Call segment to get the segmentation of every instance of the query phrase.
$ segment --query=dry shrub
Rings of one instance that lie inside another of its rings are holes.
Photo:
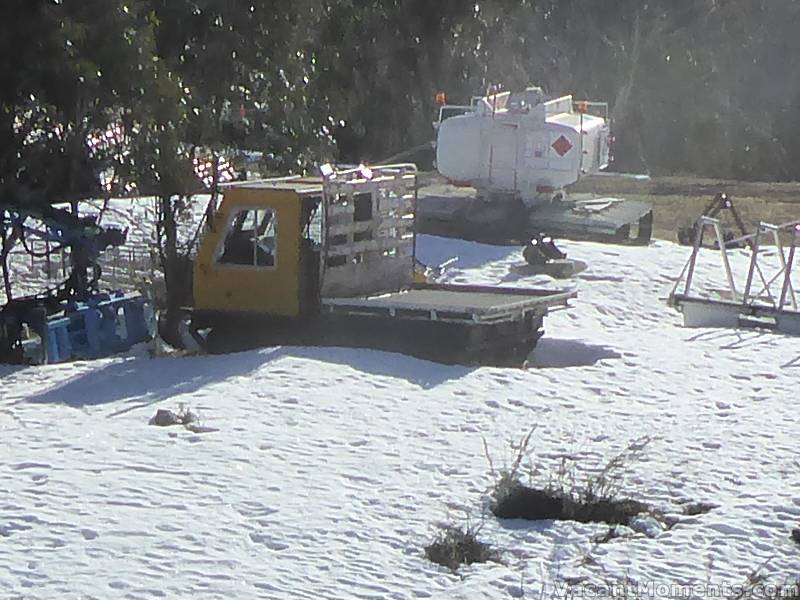
[[[493,514],[499,518],[520,518],[532,520],[553,519],[628,525],[633,518],[642,513],[655,513],[648,505],[624,497],[622,488],[624,474],[641,456],[650,439],[645,437],[633,441],[621,452],[609,460],[599,471],[587,476],[580,472],[577,462],[563,457],[556,472],[550,476],[546,484],[535,486],[523,483],[523,462],[531,463],[531,442],[534,428],[517,443],[511,445],[517,453],[510,466],[496,471],[484,439],[484,447],[495,482],[489,491],[489,506]],[[528,471],[532,480],[535,471],[532,467]]]
[[[475,563],[500,562],[500,554],[488,544],[480,541],[478,537],[481,527],[479,526],[447,524],[442,526],[434,541],[424,548],[426,557],[433,562],[446,567],[455,573],[462,564],[469,565]]]

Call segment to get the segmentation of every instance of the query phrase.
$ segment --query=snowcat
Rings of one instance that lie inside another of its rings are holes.
[[[610,142],[607,104],[602,102],[574,101],[571,95],[546,100],[540,87],[530,87],[519,93],[502,92],[474,98],[469,106],[448,105],[442,94],[436,99],[441,105],[436,130],[436,169],[450,185],[436,185],[420,190],[419,217],[421,232],[494,243],[514,241],[525,243],[533,235],[544,233],[552,237],[618,243],[648,244],[652,230],[652,209],[645,203],[614,198],[567,200],[565,187],[578,181],[582,176],[596,173],[608,167]],[[457,187],[470,187],[477,191],[462,191]]]
[[[223,197],[200,240],[193,273],[193,306],[190,310],[190,332],[210,352],[226,352],[267,345],[330,345],[364,347],[395,351],[445,363],[521,365],[540,337],[543,319],[549,311],[566,306],[574,291],[424,283],[415,279],[417,171],[413,164],[337,169],[325,164],[322,177],[291,177],[232,183],[223,187]]]

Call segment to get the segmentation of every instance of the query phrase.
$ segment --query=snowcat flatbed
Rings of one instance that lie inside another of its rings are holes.
[[[502,288],[483,286],[419,284],[410,289],[363,298],[331,298],[322,300],[325,312],[365,316],[370,315],[425,320],[485,324],[523,318],[530,311],[545,312],[551,307],[566,306],[567,300],[576,296],[575,292],[534,289]]]
[[[566,306],[569,299],[576,296],[575,292],[565,291],[532,290],[479,286],[422,284],[406,290],[369,297],[327,299],[323,301],[323,312],[329,317],[325,322],[326,337],[333,345],[342,340],[348,344],[401,352],[446,363],[520,366],[532,351],[542,334],[543,319],[549,311]]]

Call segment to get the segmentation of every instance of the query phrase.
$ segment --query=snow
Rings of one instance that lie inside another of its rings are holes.
[[[539,586],[582,580],[601,585],[629,578],[641,584],[741,585],[760,564],[776,583],[795,576],[800,568],[800,550],[788,536],[800,520],[800,465],[797,461],[796,386],[800,356],[796,338],[754,330],[687,329],[664,302],[689,250],[663,241],[636,248],[574,242],[563,244],[571,257],[587,261],[589,269],[568,282],[518,275],[519,249],[420,236],[419,257],[433,264],[458,254],[460,260],[445,274],[447,281],[522,286],[578,286],[572,308],[547,316],[544,335],[527,370],[440,365],[401,355],[360,349],[279,347],[222,356],[149,358],[141,353],[90,362],[27,368],[0,366],[0,590],[10,597],[427,598],[540,597]],[[534,427],[531,459],[539,478],[553,477],[564,455],[576,460],[579,474],[595,471],[637,438],[651,437],[640,460],[628,466],[622,493],[678,516],[672,530],[639,532],[598,545],[591,540],[606,533],[608,526],[567,522],[500,521],[484,513],[486,492],[493,482],[483,443],[497,468],[514,460],[510,442],[519,440]],[[505,564],[472,565],[456,575],[426,560],[423,549],[444,522],[482,524],[479,537],[502,552]],[[182,403],[219,432],[200,434],[146,425],[158,408],[177,410]],[[704,515],[682,516],[680,506],[689,500],[719,505]],[[697,276],[711,276],[712,252],[707,263]],[[746,256],[734,255],[740,270]]]

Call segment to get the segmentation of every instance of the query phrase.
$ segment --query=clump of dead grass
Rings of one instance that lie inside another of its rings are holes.
[[[425,547],[425,556],[434,563],[447,567],[455,574],[462,565],[468,565],[476,563],[497,562],[501,561],[500,553],[487,543],[480,541],[478,538],[482,525],[463,524],[459,525],[449,523],[441,526],[434,540]]]
[[[531,443],[535,428],[529,431],[517,444],[511,444],[516,454],[510,465],[496,470],[484,439],[484,448],[494,482],[489,491],[489,508],[496,517],[505,518],[573,520],[583,522],[604,522],[610,525],[628,525],[638,515],[645,513],[653,515],[657,512],[642,502],[628,498],[623,492],[624,475],[641,456],[651,438],[645,437],[635,440],[596,471],[588,475],[580,471],[577,461],[564,456],[555,472],[551,473],[545,484],[537,485],[532,483],[537,473],[531,459],[532,452]],[[529,483],[524,482],[524,469],[528,463]]]

